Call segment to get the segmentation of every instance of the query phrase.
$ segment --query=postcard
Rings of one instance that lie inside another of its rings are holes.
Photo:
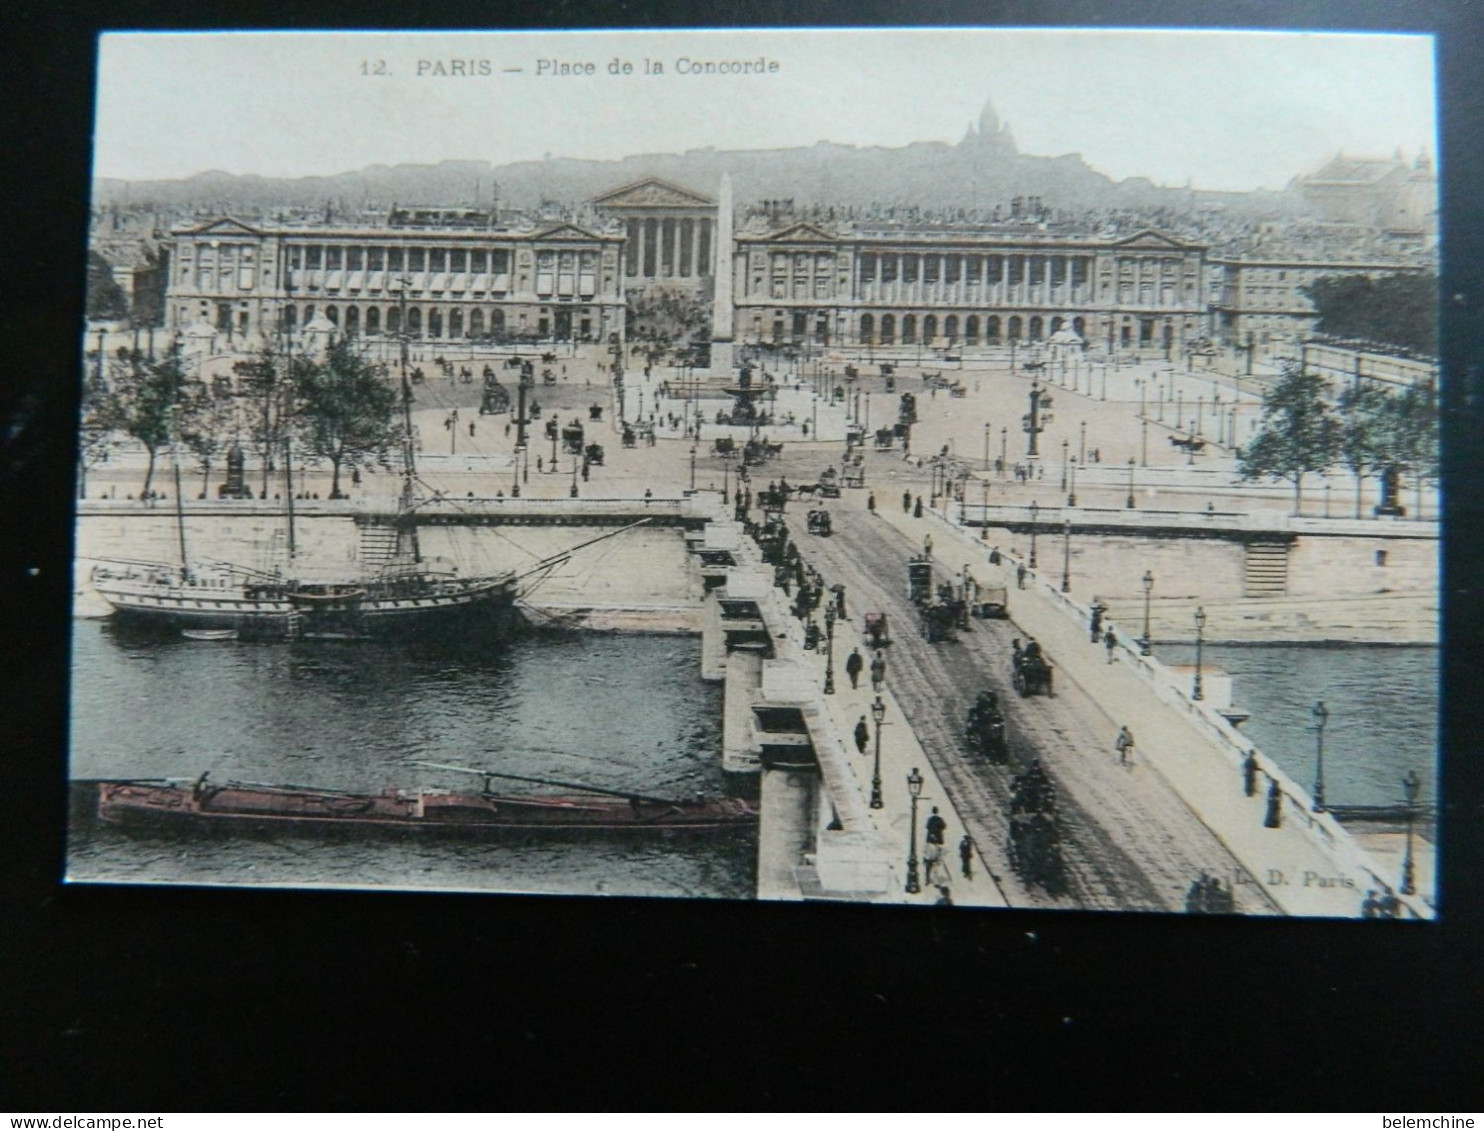
[[[101,37],[76,504],[68,875],[74,883],[408,889],[1338,918],[1431,919],[1436,915],[1438,580],[1437,116],[1433,39],[1417,34],[962,29],[519,33],[110,33]]]

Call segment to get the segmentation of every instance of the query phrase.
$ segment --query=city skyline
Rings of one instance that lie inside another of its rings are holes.
[[[495,165],[552,158],[602,160],[703,149],[788,149],[828,142],[865,148],[958,142],[989,102],[1025,154],[1052,157],[1075,153],[1113,180],[1144,176],[1156,184],[1228,191],[1278,189],[1342,151],[1351,156],[1436,155],[1432,41],[1427,36],[1204,32],[931,30],[918,31],[789,32],[107,35],[101,40],[95,177],[169,181],[212,171],[275,177],[331,176],[372,166],[486,159]],[[764,60],[764,74],[678,74],[700,61]],[[565,64],[592,64],[591,75],[536,75],[545,59],[547,73]],[[614,59],[634,65],[635,73],[613,75]],[[187,102],[195,109],[188,121],[176,113]],[[656,61],[664,73],[643,74]]]

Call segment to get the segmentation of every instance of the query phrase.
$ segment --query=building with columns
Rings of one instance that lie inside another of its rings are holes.
[[[660,289],[699,297],[709,289],[716,259],[717,200],[656,178],[647,178],[620,187],[586,202],[599,214],[621,222],[625,233],[624,280],[628,292],[639,293]]]
[[[739,342],[813,342],[823,345],[951,347],[1041,341],[1068,327],[1095,347],[1175,351],[1208,333],[1203,247],[1151,230],[1115,237],[1065,238],[1025,226],[1001,225],[958,230],[936,227],[913,231],[864,231],[799,222],[776,230],[752,230],[738,234],[734,288]]]
[[[1297,357],[1300,343],[1313,332],[1319,316],[1303,289],[1322,277],[1364,276],[1374,278],[1394,274],[1421,274],[1435,269],[1431,262],[1406,259],[1254,255],[1212,258],[1211,305],[1214,337],[1225,345],[1257,348],[1262,354],[1280,350]]]
[[[599,231],[566,222],[495,227],[492,214],[466,209],[394,209],[385,224],[374,226],[296,225],[265,226],[224,218],[174,230],[165,324],[175,331],[204,322],[230,338],[251,342],[282,328],[292,330],[322,316],[346,334],[369,337],[406,333],[413,338],[444,340],[520,337],[601,341],[623,332],[625,304],[621,257],[625,234],[616,227]]]

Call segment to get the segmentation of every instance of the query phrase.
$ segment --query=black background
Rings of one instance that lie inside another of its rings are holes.
[[[1480,1097],[1480,775],[1473,726],[1480,618],[1472,577],[1478,550],[1481,239],[1481,22],[1467,3],[1281,2],[1181,3],[813,3],[437,5],[310,3],[215,6],[179,2],[112,4],[105,19],[12,0],[5,35],[4,347],[0,362],[0,655],[5,656],[0,746],[0,850],[5,862],[0,924],[0,1104],[36,1111],[601,1108],[1229,1108],[1410,1110],[1477,1108]],[[1429,31],[1439,34],[1445,245],[1443,278],[1447,497],[1443,918],[1439,924],[1303,923],[1138,916],[616,900],[63,887],[66,657],[70,583],[70,501],[96,35],[101,28],[883,25],[918,24],[1259,27]]]

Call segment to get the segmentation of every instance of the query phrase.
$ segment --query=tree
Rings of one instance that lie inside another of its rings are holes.
[[[111,377],[104,416],[111,426],[137,440],[145,448],[148,458],[145,480],[141,488],[141,497],[148,496],[158,453],[171,439],[184,383],[183,365],[177,346],[160,360],[149,360],[138,350],[121,349],[111,365]]]
[[[235,421],[234,407],[229,396],[221,394],[203,382],[195,380],[187,383],[182,400],[180,423],[180,439],[197,457],[203,477],[201,491],[201,498],[207,497],[210,471],[214,458],[222,449]]]
[[[1339,451],[1340,428],[1325,397],[1327,384],[1319,375],[1305,374],[1296,363],[1287,362],[1279,379],[1264,395],[1261,426],[1258,433],[1243,450],[1239,460],[1239,471],[1244,480],[1266,477],[1291,481],[1294,485],[1294,514],[1301,512],[1303,478],[1306,474],[1320,472],[1334,464]]]
[[[274,455],[282,441],[286,424],[293,414],[292,387],[285,379],[287,362],[270,342],[248,359],[234,364],[233,368],[240,380],[240,387],[249,412],[251,438],[261,456],[262,478],[262,497],[267,498],[270,474],[274,466]]]
[[[1381,473],[1392,461],[1389,455],[1389,397],[1376,383],[1357,381],[1348,385],[1340,395],[1338,403],[1341,417],[1339,444],[1339,453],[1355,479],[1355,518],[1361,518],[1363,480],[1368,473]]]
[[[342,468],[358,468],[372,462],[385,463],[400,434],[395,424],[398,397],[386,377],[384,367],[367,362],[346,339],[341,339],[330,346],[323,361],[296,358],[293,366],[298,405],[296,428],[310,454],[330,460],[332,468],[331,498],[341,498],[339,483]]]
[[[1365,276],[1322,276],[1300,290],[1310,299],[1319,315],[1317,331],[1338,337],[1361,339],[1388,344],[1430,355],[1437,353],[1438,313],[1437,277],[1432,274],[1394,274],[1375,279]]]
[[[78,498],[86,499],[88,468],[107,459],[113,433],[117,426],[116,407],[108,385],[97,368],[86,366],[83,379],[79,424],[78,461],[79,467]]]
[[[89,251],[87,259],[86,315],[89,320],[110,321],[124,318],[129,315],[129,302],[123,290],[113,278],[111,267],[101,254],[95,251]]]
[[[1416,492],[1416,516],[1421,518],[1423,486],[1429,480],[1436,480],[1439,474],[1439,408],[1437,390],[1433,385],[1412,385],[1401,393],[1389,397],[1386,421],[1387,445],[1392,464],[1411,472]]]

